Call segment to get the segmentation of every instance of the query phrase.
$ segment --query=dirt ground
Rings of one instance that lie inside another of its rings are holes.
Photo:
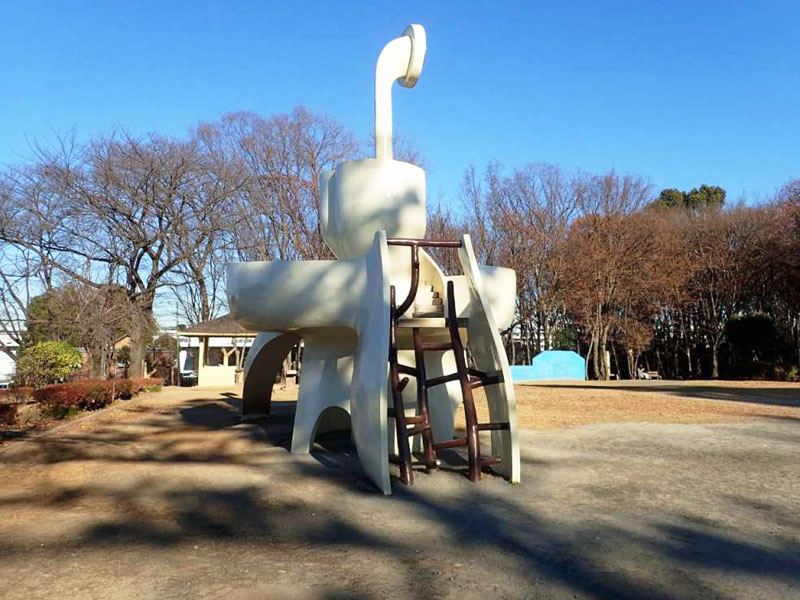
[[[237,390],[170,389],[146,395],[60,427],[44,435],[13,441],[0,449],[0,595],[4,598],[233,598],[800,598],[800,386],[775,384],[642,382],[601,384],[550,382],[518,389],[523,469],[523,482],[517,487],[491,475],[475,485],[463,478],[464,457],[454,452],[443,453],[444,469],[433,475],[420,473],[413,488],[393,483],[394,495],[384,498],[363,478],[347,436],[320,441],[309,456],[288,453],[296,389],[279,390],[270,420],[239,424]]]
[[[546,429],[572,427],[603,423],[638,422],[661,423],[724,423],[750,421],[761,418],[781,418],[800,419],[800,384],[794,383],[752,381],[638,381],[597,382],[553,381],[515,385],[518,427],[528,429]],[[278,400],[296,400],[298,388],[290,382],[284,390],[276,385],[273,395]],[[474,394],[480,418],[488,418],[483,391],[479,388]]]

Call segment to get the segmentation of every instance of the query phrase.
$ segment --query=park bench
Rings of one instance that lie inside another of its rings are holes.
[[[646,374],[650,380],[660,380],[663,378],[662,377],[658,371],[646,371]]]

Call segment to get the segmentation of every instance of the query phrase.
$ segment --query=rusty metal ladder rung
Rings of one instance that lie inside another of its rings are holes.
[[[397,321],[399,317],[397,308],[395,287],[390,285],[390,349],[389,353],[390,371],[390,380],[392,392],[393,407],[388,408],[388,417],[394,419],[397,438],[398,455],[390,455],[390,461],[399,465],[401,482],[412,486],[414,477],[409,438],[418,435],[422,435],[426,470],[430,471],[437,468],[438,464],[433,446],[432,434],[430,424],[426,386],[419,384],[425,380],[424,358],[419,328],[413,328],[416,366],[412,367],[399,363],[397,345]],[[412,416],[406,416],[402,393],[409,381],[407,377],[400,379],[400,372],[415,376],[417,380],[417,409],[419,414]]]
[[[457,320],[451,317],[448,321],[448,327],[455,356],[457,371],[453,374],[443,376],[437,379],[450,378],[455,376],[460,383],[466,426],[466,434],[464,438],[455,438],[452,442],[459,442],[467,446],[468,462],[468,478],[472,481],[480,480],[482,469],[501,462],[500,457],[482,457],[479,436],[480,431],[495,431],[510,430],[509,422],[479,423],[472,392],[474,388],[503,383],[503,374],[489,374],[467,367],[466,354],[460,335]],[[447,281],[447,291],[448,315],[456,315],[454,285],[452,281]],[[443,448],[441,445],[435,445],[435,449]]]

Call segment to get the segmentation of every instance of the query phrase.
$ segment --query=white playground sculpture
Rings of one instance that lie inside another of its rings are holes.
[[[438,467],[438,450],[466,445],[470,479],[475,480],[488,467],[516,483],[521,479],[513,384],[498,329],[507,327],[514,315],[516,283],[514,270],[477,265],[469,236],[447,242],[426,240],[425,172],[415,165],[393,160],[391,90],[394,82],[413,88],[421,72],[426,51],[425,30],[419,25],[412,25],[384,47],[377,61],[375,85],[375,157],[343,163],[321,177],[321,232],[338,260],[250,262],[228,265],[227,288],[232,315],[243,326],[259,332],[246,360],[242,408],[242,419],[261,418],[270,414],[272,386],[283,359],[300,338],[306,344],[291,443],[292,453],[309,453],[316,433],[345,429],[349,426],[364,472],[386,494],[391,494],[389,462],[399,463],[401,482],[413,484],[411,447],[424,453],[422,462],[428,472]],[[445,276],[425,247],[456,248],[464,275]],[[476,387],[484,387],[491,421],[479,424],[472,394]],[[467,435],[454,438],[454,418],[459,407],[464,407]],[[491,456],[481,455],[480,431],[491,431]]]

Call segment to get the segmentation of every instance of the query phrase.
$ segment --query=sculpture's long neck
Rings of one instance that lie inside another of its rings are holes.
[[[392,86],[397,79],[405,76],[408,71],[412,48],[412,41],[410,37],[404,35],[389,42],[382,51],[377,61],[375,83],[375,157],[379,159],[386,159],[391,160],[393,156],[392,139]]]

